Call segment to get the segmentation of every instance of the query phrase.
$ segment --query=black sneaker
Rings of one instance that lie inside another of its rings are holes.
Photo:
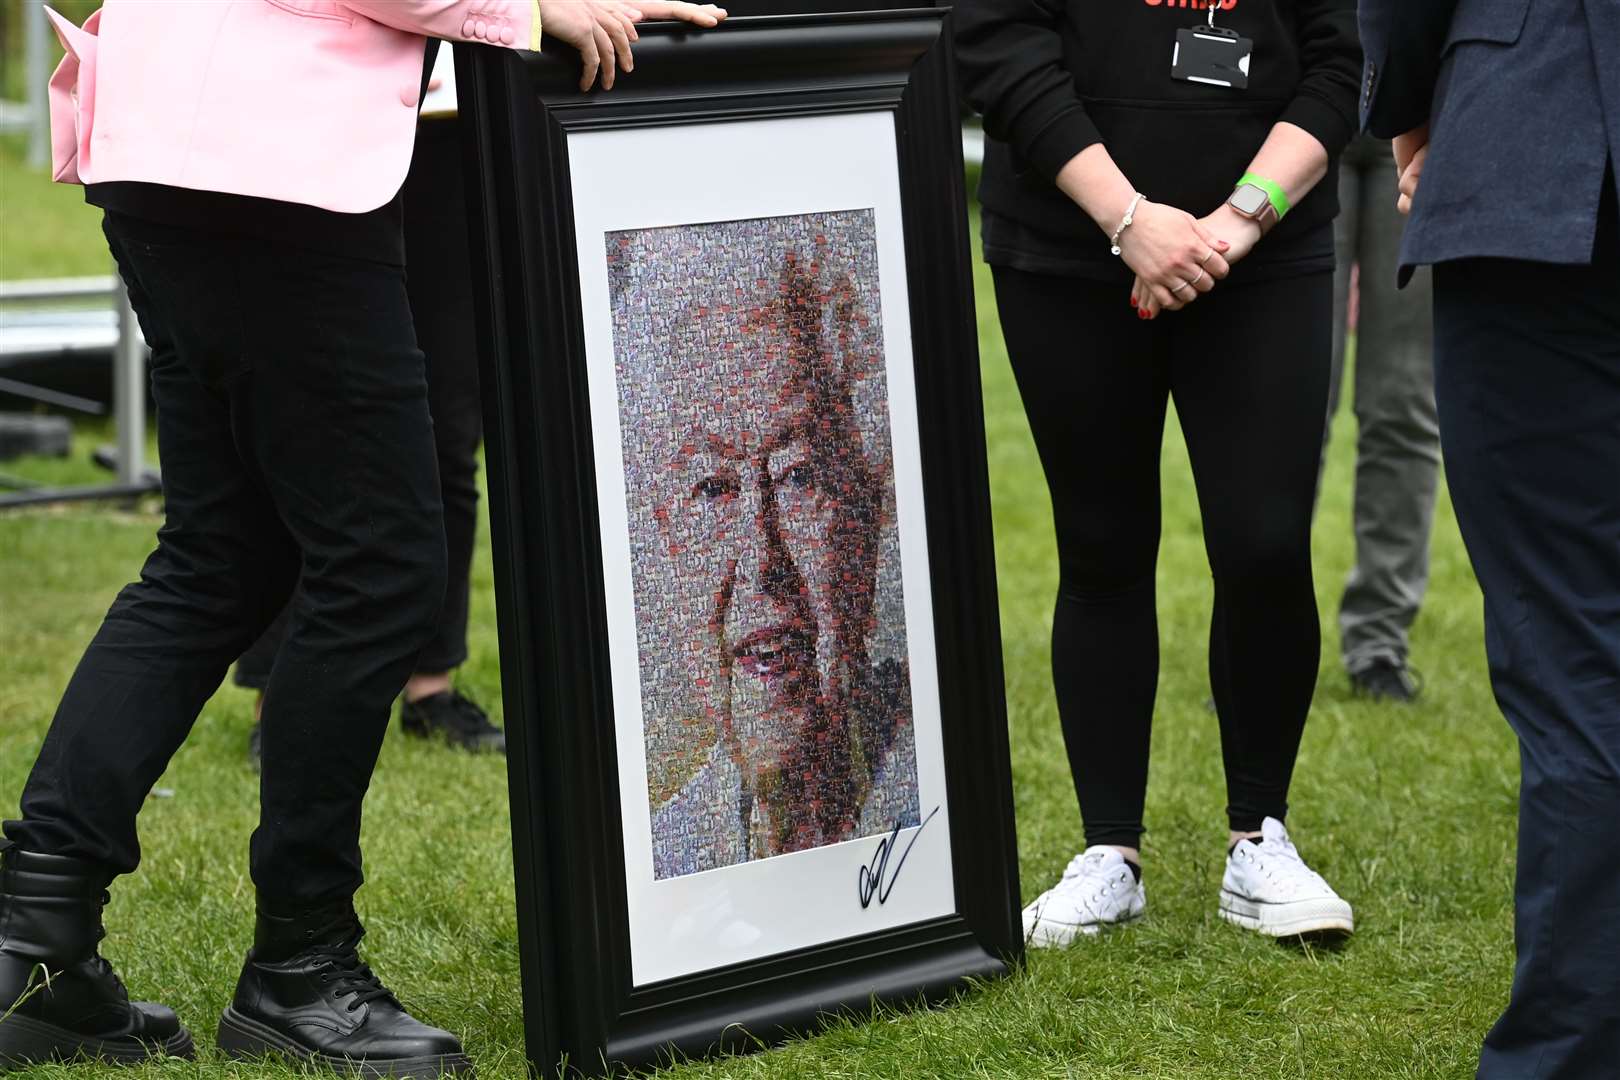
[[[1390,701],[1400,703],[1413,703],[1421,694],[1423,686],[1422,676],[1409,666],[1390,660],[1380,658],[1364,669],[1350,674],[1350,681],[1353,694],[1357,697],[1366,697],[1376,701]]]
[[[428,696],[415,701],[402,700],[400,715],[402,727],[407,734],[422,737],[441,736],[451,745],[473,752],[505,752],[505,732],[492,724],[483,708],[453,689]]]

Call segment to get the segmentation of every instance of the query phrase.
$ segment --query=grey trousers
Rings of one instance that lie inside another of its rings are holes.
[[[1405,665],[1409,633],[1427,586],[1430,541],[1440,459],[1432,351],[1432,288],[1429,268],[1420,268],[1405,291],[1395,288],[1396,267],[1404,220],[1396,208],[1396,173],[1388,142],[1361,135],[1352,142],[1342,158],[1340,189],[1342,210],[1336,224],[1335,335],[1328,412],[1330,421],[1338,406],[1344,365],[1351,265],[1360,261],[1360,298],[1353,403],[1358,429],[1354,498],[1355,564],[1348,578],[1339,610],[1342,656],[1347,671],[1355,675],[1382,659]]]

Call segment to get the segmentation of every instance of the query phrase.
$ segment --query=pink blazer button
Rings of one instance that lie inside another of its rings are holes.
[[[501,42],[505,45],[511,46],[515,40],[515,32],[509,27],[501,29]]]
[[[463,38],[471,38],[475,36],[476,25],[473,19],[469,18],[464,21],[461,30]]]
[[[477,20],[476,25],[475,32],[478,37],[483,38],[487,37],[487,24],[482,20]]]

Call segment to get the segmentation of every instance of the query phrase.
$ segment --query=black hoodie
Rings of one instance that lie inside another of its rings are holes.
[[[1357,127],[1357,98],[1362,58],[1357,32],[1355,0],[1219,0],[1215,23],[1254,41],[1249,86],[1241,91],[1170,79],[1177,30],[1206,23],[1204,0],[959,0],[953,10],[956,56],[966,98],[983,116],[988,145],[980,189],[986,262],[1019,269],[1128,282],[1131,275],[1095,223],[1052,183],[1060,168],[1084,148],[1102,141],[1127,178],[1146,198],[1204,216],[1225,201],[1277,121],[1288,121],[1320,140],[1331,158],[1327,175],[1234,271],[1234,277],[1259,277],[1265,267],[1298,271],[1332,267],[1331,221],[1337,212],[1337,158]]]

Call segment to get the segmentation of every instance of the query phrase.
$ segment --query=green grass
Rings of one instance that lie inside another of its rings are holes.
[[[671,1080],[710,1078],[1339,1078],[1471,1078],[1478,1043],[1507,996],[1512,956],[1510,893],[1517,773],[1512,741],[1489,697],[1482,653],[1479,598],[1446,500],[1437,514],[1431,594],[1414,633],[1414,661],[1429,677],[1424,702],[1408,709],[1354,702],[1336,658],[1335,607],[1352,554],[1349,514],[1353,420],[1340,415],[1314,540],[1325,659],[1294,786],[1290,824],[1306,855],[1357,907],[1358,934],[1342,951],[1293,950],[1232,929],[1214,915],[1225,831],[1217,725],[1206,709],[1205,643],[1211,592],[1185,450],[1172,423],[1164,454],[1164,528],[1159,580],[1163,658],[1144,855],[1152,908],[1143,925],[1063,952],[1037,952],[1013,978],[969,992],[954,1007],[846,1024],[765,1055],[693,1064],[668,1071]],[[360,895],[369,959],[424,1017],[461,1032],[484,1077],[521,1078],[523,1054],[506,776],[500,760],[467,758],[409,741],[391,731],[365,811],[368,886]],[[174,795],[149,802],[142,816],[143,868],[115,885],[105,949],[136,993],[173,1004],[206,1046],[233,985],[253,919],[245,843],[256,818],[256,780],[243,761],[251,696],[227,685],[209,704],[161,784]],[[1047,496],[998,333],[987,275],[978,267],[979,315],[1023,894],[1027,900],[1051,883],[1082,840],[1054,707],[1047,650],[1056,565]],[[116,589],[135,575],[159,522],[150,505],[136,511],[82,507],[0,515],[0,812],[9,816],[62,688]],[[499,712],[498,661],[487,545],[474,566],[471,657],[460,684]],[[199,1064],[166,1062],[129,1070],[33,1068],[28,1077],[294,1076],[293,1069],[229,1064],[206,1049]],[[52,480],[84,479],[85,465],[55,463]]]
[[[26,138],[19,136],[0,137],[0,280],[107,275],[113,272],[112,260],[100,231],[101,211],[85,203],[82,186],[53,183],[46,174],[26,167]]]

